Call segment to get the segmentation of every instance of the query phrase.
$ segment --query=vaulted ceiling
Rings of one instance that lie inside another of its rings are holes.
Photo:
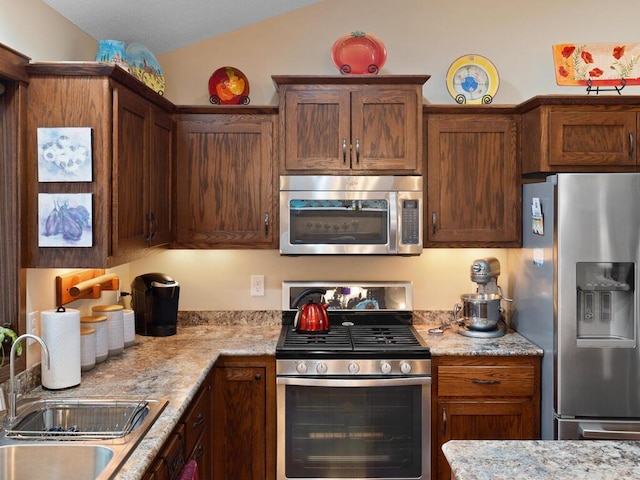
[[[127,43],[141,43],[155,54],[159,54],[175,50],[190,44],[218,35],[303,7],[322,1],[320,0],[107,0],[44,0],[44,2],[96,40],[105,39],[121,40]]]

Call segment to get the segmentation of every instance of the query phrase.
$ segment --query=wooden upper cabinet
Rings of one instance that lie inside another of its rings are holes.
[[[276,201],[275,176],[276,170],[273,153],[276,124],[276,116],[272,114],[229,114],[179,113],[178,120],[177,188],[180,193],[177,197],[177,236],[175,244],[181,248],[275,248],[277,239]]]
[[[171,236],[174,140],[173,104],[118,67],[104,64],[43,63],[28,65],[30,80],[28,90],[26,169],[26,199],[27,210],[25,267],[76,268],[105,268],[135,260],[154,251],[153,246],[168,245]],[[90,181],[38,182],[37,130],[42,127],[83,127],[91,129],[92,176]],[[63,199],[67,194],[92,194],[91,230],[91,247],[74,247],[73,242],[53,247],[41,247],[39,243],[39,221],[44,213],[38,210],[38,196],[43,192]]]
[[[131,253],[144,252],[145,248],[168,244],[171,239],[172,154],[174,129],[172,116],[152,105],[129,90],[119,87],[115,92],[115,101],[117,141],[117,154],[114,159],[114,175],[118,201],[112,206],[117,214],[117,228],[114,229],[113,252],[116,256]]]
[[[420,174],[422,170],[422,86],[429,76],[367,76],[309,77],[273,76],[280,98],[280,137],[281,173],[368,174]]]
[[[549,116],[549,166],[587,166],[604,165],[635,166],[637,162],[637,148],[635,144],[637,140],[637,114],[633,112],[602,112],[598,113],[577,111],[550,111]]]
[[[536,103],[535,108],[526,108],[522,116],[521,143],[522,174],[566,172],[613,172],[638,171],[640,164],[640,156],[638,152],[638,136],[640,132],[640,99],[636,97],[609,97],[555,98],[537,97],[529,102]]]
[[[498,114],[428,114],[427,119],[427,159],[425,225],[425,246],[500,247],[519,246],[521,237],[520,186],[520,173],[516,155],[517,147],[517,121],[514,116]]]
[[[150,111],[150,131],[148,180],[149,184],[149,209],[146,217],[148,240],[150,246],[168,245],[172,239],[173,203],[173,194],[175,174],[174,168],[175,150],[175,124],[172,115],[156,107],[152,107]]]

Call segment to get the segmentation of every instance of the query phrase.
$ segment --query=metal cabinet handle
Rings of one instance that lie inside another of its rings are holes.
[[[264,219],[265,232],[265,236],[269,235],[268,234],[269,220],[269,213],[267,212],[265,212]]]
[[[261,380],[261,374],[256,374],[254,378],[256,379],[254,380],[259,380],[257,381]]]
[[[356,138],[356,164],[359,164],[360,162],[360,143],[359,138]]]
[[[629,135],[629,159],[632,159],[633,157],[634,149],[635,145],[633,132],[629,132],[628,137]]]
[[[156,237],[157,233],[157,219],[154,212],[151,212],[150,216],[151,224],[151,231],[150,229],[151,240],[152,240]]]
[[[434,210],[432,213],[432,234],[434,235],[436,234],[437,216],[436,212]]]
[[[447,433],[447,417],[446,408],[443,408],[442,418],[443,424],[443,437],[446,437]]]
[[[202,444],[199,444],[197,448],[195,450],[193,454],[192,458],[197,461],[199,459],[205,454],[204,447]]]
[[[347,156],[347,141],[346,137],[343,137],[342,145],[343,157],[343,164],[346,164]]]
[[[472,379],[472,383],[480,385],[492,385],[499,384],[502,382],[499,380],[486,380],[476,379]]]
[[[205,419],[204,414],[205,413],[199,412],[192,426],[194,429],[197,428],[203,424]]]

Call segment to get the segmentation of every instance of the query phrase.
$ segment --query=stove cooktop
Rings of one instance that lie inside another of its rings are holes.
[[[306,355],[343,356],[349,351],[349,356],[356,354],[379,357],[386,355],[400,355],[404,357],[410,354],[416,354],[423,358],[430,358],[430,351],[411,325],[331,325],[329,332],[325,333],[311,333],[297,332],[292,325],[284,325],[276,349],[276,357],[282,358]]]

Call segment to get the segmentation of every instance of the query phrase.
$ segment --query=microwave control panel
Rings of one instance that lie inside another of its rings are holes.
[[[419,212],[420,212],[419,205],[419,200],[415,199],[407,199],[402,201],[402,211],[401,215],[402,229],[402,244],[418,244],[420,240],[419,229],[420,229]]]

